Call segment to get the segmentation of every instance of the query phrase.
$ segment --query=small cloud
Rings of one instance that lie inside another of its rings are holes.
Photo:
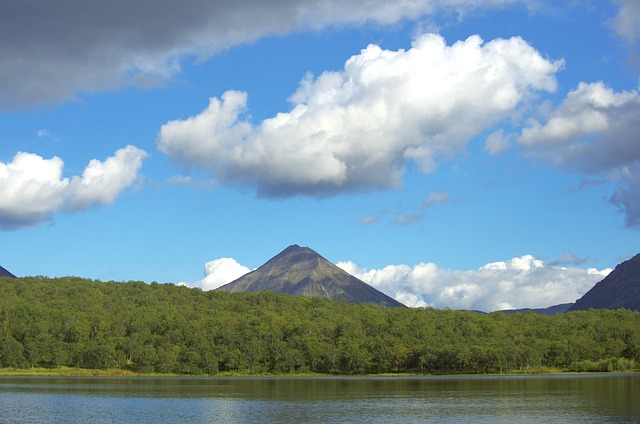
[[[374,216],[365,216],[360,222],[361,224],[366,225],[371,225],[376,224],[379,222],[379,218]]]
[[[191,176],[183,175],[178,175],[168,178],[161,186],[192,186],[201,187],[205,188],[214,186],[216,183],[214,179],[196,179]]]
[[[427,198],[423,202],[423,207],[429,207],[437,205],[444,204],[452,203],[448,193],[444,192],[431,192]]]
[[[569,191],[576,191],[586,190],[603,184],[607,182],[607,180],[603,178],[594,178],[582,177],[579,183],[576,187],[572,187]]]
[[[412,225],[420,221],[424,218],[422,215],[414,214],[398,214],[393,221],[394,223],[399,225],[406,226]]]
[[[47,129],[41,129],[36,132],[37,137],[41,139],[50,139],[54,141],[58,141],[58,137]]]
[[[549,265],[554,266],[565,265],[569,264],[570,265],[581,265],[585,263],[590,259],[586,258],[581,258],[577,256],[572,253],[566,253],[556,260],[549,263]]]
[[[204,278],[193,285],[194,287],[198,287],[204,290],[212,290],[224,285],[244,275],[250,271],[250,269],[240,264],[234,258],[219,258],[205,264]]]
[[[505,152],[510,146],[513,138],[508,135],[505,135],[503,130],[499,130],[489,135],[485,141],[485,148],[490,154],[495,155]]]
[[[166,180],[167,185],[188,185],[192,184],[193,180],[194,179],[190,176],[184,176],[180,175],[182,176],[175,176],[171,177]]]

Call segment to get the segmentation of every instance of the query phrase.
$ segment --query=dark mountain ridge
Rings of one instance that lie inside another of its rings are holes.
[[[543,315],[552,316],[561,313],[565,312],[574,305],[572,303],[565,303],[551,306],[546,308],[527,308],[517,309],[501,310],[497,312],[501,312],[511,314],[518,313],[531,312]]]
[[[17,277],[3,267],[1,265],[0,267],[0,277],[8,277],[15,278]]]
[[[336,301],[343,300],[352,303],[370,303],[388,307],[404,307],[404,305],[341,269],[310,248],[296,245],[291,245],[258,268],[231,282],[216,289],[228,292],[260,292],[266,290],[300,296],[320,297]]]
[[[640,311],[640,253],[632,258],[619,264],[609,275],[599,282],[573,305],[568,311],[592,309],[614,309],[623,308],[633,310]]]

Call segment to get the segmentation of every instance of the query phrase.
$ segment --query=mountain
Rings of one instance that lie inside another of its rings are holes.
[[[228,292],[259,292],[267,290],[274,292],[287,293],[296,296],[300,295],[325,298],[333,300],[345,300],[351,303],[370,303],[388,307],[404,307],[404,305],[372,287],[341,269],[310,248],[293,245],[287,248],[255,270],[217,289]]]
[[[5,267],[0,266],[0,277],[10,277],[15,278],[15,275],[14,275],[4,268]]]
[[[618,265],[609,275],[599,282],[581,298],[568,310],[572,311],[579,310],[584,310],[592,308],[598,309],[613,309],[624,308],[632,310],[640,311],[640,253],[632,258]]]
[[[498,312],[500,312],[512,314],[513,313],[533,312],[534,313],[551,316],[561,313],[566,312],[574,303],[567,303],[565,304],[560,304],[556,305],[546,308],[530,308],[518,309],[502,310]]]

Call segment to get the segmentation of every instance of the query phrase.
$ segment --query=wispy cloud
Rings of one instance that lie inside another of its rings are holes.
[[[50,132],[48,130],[44,129],[41,129],[37,131],[37,136],[40,138],[47,138],[51,136]]]
[[[424,219],[424,215],[414,214],[399,214],[393,219],[393,223],[403,226],[407,226],[412,225]]]
[[[209,188],[215,186],[216,184],[215,180],[211,179],[197,179],[192,176],[188,175],[177,175],[169,178],[160,185],[163,186],[191,186],[196,187]]]
[[[378,217],[374,216],[367,216],[363,218],[362,218],[360,222],[361,224],[366,225],[372,225],[377,223],[381,220]]]
[[[391,223],[396,225],[409,226],[418,223],[426,218],[426,210],[435,207],[454,204],[460,200],[451,197],[447,192],[434,191],[429,193],[420,203],[415,205],[401,208],[395,211],[387,210],[382,211],[377,214],[366,216],[358,222],[364,225],[370,225],[382,222],[384,218],[390,219]]]
[[[46,139],[54,141],[59,141],[59,137],[56,135],[52,133],[47,129],[41,129],[36,132],[37,137],[41,139]]]
[[[448,193],[446,192],[431,192],[423,202],[423,206],[427,208],[438,205],[449,204],[453,202]]]
[[[550,266],[571,265],[581,265],[587,262],[590,258],[582,258],[577,256],[572,253],[565,253],[559,258],[549,263]]]

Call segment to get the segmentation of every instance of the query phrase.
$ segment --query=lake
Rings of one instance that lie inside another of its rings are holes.
[[[640,423],[640,374],[579,374],[575,375],[408,377],[244,378],[44,377],[0,377],[0,423],[215,423],[413,423],[449,422],[464,423]]]

